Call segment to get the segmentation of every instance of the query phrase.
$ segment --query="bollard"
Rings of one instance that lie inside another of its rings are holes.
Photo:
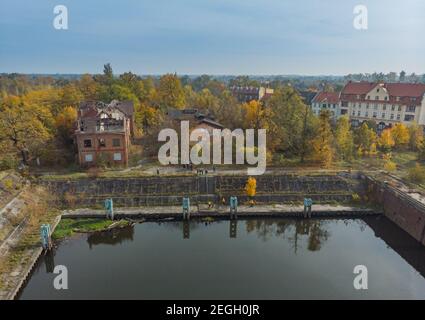
[[[236,196],[231,196],[230,199],[229,204],[230,202],[230,218],[237,218],[237,211],[238,201]]]
[[[41,240],[42,246],[44,250],[50,250],[52,247],[51,235],[51,231],[50,224],[42,224],[40,230],[41,236]]]
[[[112,198],[105,200],[105,204],[104,204],[106,211],[106,217],[112,219],[110,220],[114,220],[113,202]]]
[[[183,217],[184,220],[189,220],[190,218],[190,199],[187,197],[183,197],[182,205]]]
[[[313,202],[311,198],[304,198],[304,210],[303,214],[304,218],[311,217],[311,210],[312,204]]]

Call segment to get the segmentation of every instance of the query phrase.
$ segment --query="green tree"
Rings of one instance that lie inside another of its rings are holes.
[[[330,123],[331,116],[329,110],[323,110],[319,116],[319,123],[317,132],[316,137],[312,140],[313,156],[313,160],[317,161],[324,167],[329,167],[331,166],[334,154],[334,151],[332,147],[333,141],[333,136]]]

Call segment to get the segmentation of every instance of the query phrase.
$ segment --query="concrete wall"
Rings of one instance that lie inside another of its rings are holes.
[[[85,179],[69,181],[58,181],[44,182],[65,204],[72,202],[76,205],[102,205],[105,198],[112,197],[118,206],[167,205],[180,204],[183,196],[190,196],[193,201],[205,202],[210,201],[218,201],[223,197],[227,198],[232,195],[237,195],[242,202],[247,200],[244,189],[247,180],[247,176],[184,176],[180,177],[156,177],[134,178],[94,179]],[[264,175],[257,178],[257,189],[256,202],[262,202],[275,203],[295,201],[302,201],[305,196],[309,196],[316,202],[346,201],[352,199],[352,193],[357,192],[351,183],[344,177],[333,175],[300,176],[292,175]]]
[[[371,200],[382,206],[386,217],[388,218],[418,241],[425,245],[425,205],[409,196],[397,190],[397,189],[386,183],[376,181],[370,178],[365,177],[365,179]]]

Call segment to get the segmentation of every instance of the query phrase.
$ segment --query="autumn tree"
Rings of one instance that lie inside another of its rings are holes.
[[[256,179],[252,177],[249,177],[246,184],[245,189],[245,191],[248,197],[252,198],[253,197],[256,195]]]
[[[312,141],[313,154],[312,156],[313,160],[317,161],[324,167],[329,167],[331,166],[334,154],[334,151],[332,147],[333,141],[333,136],[330,123],[330,114],[329,110],[323,110],[319,116],[319,123],[315,138]]]
[[[363,123],[355,132],[354,139],[357,150],[357,154],[360,156],[367,154],[369,154],[375,150],[376,150],[377,136],[373,128],[370,128],[368,124],[367,123]]]
[[[350,129],[350,124],[348,116],[343,116],[338,119],[335,136],[336,140],[337,147],[339,155],[345,160],[351,160],[353,156],[354,142],[352,131]]]
[[[47,129],[43,124],[34,114],[30,109],[23,107],[15,108],[5,107],[0,113],[0,143],[5,142],[9,142],[12,147],[21,155],[22,161],[24,164],[28,164],[28,161],[31,157],[32,151],[43,146],[50,136],[50,135]]]
[[[394,145],[397,147],[401,147],[406,146],[409,142],[410,137],[409,130],[407,126],[401,123],[396,123],[391,129],[391,137],[392,135],[394,141]]]
[[[56,127],[58,136],[66,146],[72,144],[73,138],[73,134],[76,126],[77,114],[77,109],[73,107],[66,107],[56,118]]]
[[[378,143],[381,149],[384,153],[389,153],[394,145],[396,144],[392,135],[392,130],[390,129],[385,129],[385,131],[384,129],[379,137],[378,142]]]
[[[183,88],[179,79],[176,74],[166,74],[161,77],[160,80],[158,92],[159,103],[161,109],[165,110],[169,108],[183,109],[185,106],[185,97]]]
[[[422,128],[418,126],[418,125],[415,121],[409,128],[409,147],[412,151],[416,151],[419,150],[424,140],[424,136]]]

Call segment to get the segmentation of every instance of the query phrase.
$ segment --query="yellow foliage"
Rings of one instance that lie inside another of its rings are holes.
[[[395,144],[394,138],[393,138],[392,134],[391,129],[385,129],[381,134],[378,140],[378,142],[381,148],[388,152]]]
[[[390,171],[391,172],[396,170],[396,163],[390,160],[389,160],[384,163],[384,168],[386,171]]]
[[[392,129],[391,130],[391,134],[394,140],[394,142],[396,146],[407,145],[409,141],[410,136],[408,127],[405,125],[401,123],[396,123]]]
[[[246,184],[245,189],[247,196],[251,197],[255,196],[256,192],[256,179],[252,177],[249,177]]]

